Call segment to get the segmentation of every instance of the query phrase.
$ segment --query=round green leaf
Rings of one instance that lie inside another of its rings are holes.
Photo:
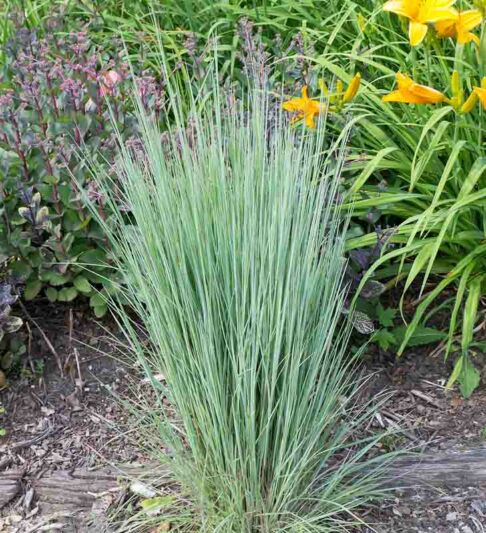
[[[38,279],[34,279],[36,280],[29,281],[26,285],[24,292],[24,298],[27,300],[33,300],[39,293],[42,287],[42,282]]]
[[[106,302],[104,297],[99,293],[97,292],[90,297],[90,307],[106,306]]]
[[[92,288],[89,282],[86,277],[82,276],[77,276],[73,281],[74,286],[79,292],[87,294],[91,292]]]
[[[95,315],[97,318],[101,318],[106,314],[107,310],[108,309],[106,304],[104,305],[96,306],[93,308],[94,310]]]
[[[32,268],[26,260],[17,260],[12,263],[10,267],[13,274],[18,277],[22,279],[27,279],[32,272]]]
[[[54,302],[57,301],[58,295],[58,291],[54,288],[52,287],[48,287],[45,292],[46,292],[46,295],[50,302]]]
[[[59,291],[58,296],[58,301],[65,302],[69,302],[73,300],[77,297],[78,293],[78,291],[73,287],[65,287]]]

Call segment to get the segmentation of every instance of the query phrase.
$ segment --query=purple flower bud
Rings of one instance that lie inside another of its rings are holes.
[[[13,95],[13,91],[12,89],[8,89],[2,94],[0,94],[0,111],[7,110],[7,109],[12,107],[13,105],[14,100]]]

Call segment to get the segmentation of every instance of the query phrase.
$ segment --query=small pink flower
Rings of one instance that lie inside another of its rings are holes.
[[[117,71],[111,70],[106,72],[101,75],[101,84],[100,93],[102,97],[108,94],[112,94],[115,87],[122,79],[121,75]]]

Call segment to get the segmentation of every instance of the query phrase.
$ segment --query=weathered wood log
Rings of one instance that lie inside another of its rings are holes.
[[[387,470],[386,477],[386,485],[398,488],[432,487],[459,488],[471,486],[486,486],[486,445],[468,450],[455,450],[443,453],[418,455],[396,460]]]
[[[34,489],[35,495],[41,505],[66,510],[83,510],[90,509],[97,499],[104,494],[122,486],[122,482],[136,479],[141,480],[146,478],[162,480],[167,476],[168,470],[162,465],[147,464],[142,466],[138,465],[121,465],[117,467],[106,467],[92,470],[82,469],[72,471],[59,470],[48,474],[38,479],[31,478],[22,471],[16,470],[7,470],[0,473],[0,509],[10,502],[14,497],[20,493],[21,483]]]
[[[21,480],[23,475],[23,471],[19,470],[11,470],[4,472],[0,472],[0,509],[10,502],[19,492],[21,487]]]
[[[124,465],[114,468],[109,467],[92,470],[81,469],[70,472],[66,471],[57,471],[47,476],[36,480],[32,480],[30,484],[34,490],[39,502],[52,508],[73,509],[90,509],[100,496],[121,487],[124,480],[143,479],[147,477],[160,480],[166,476],[168,471],[161,465],[152,465],[140,466]]]
[[[146,480],[149,485],[151,480],[164,480],[170,484],[169,469],[162,465],[147,464],[149,465],[121,465],[117,467],[106,467],[95,470],[56,471],[38,479],[30,479],[20,471],[8,470],[0,473],[0,508],[8,503],[20,492],[21,482],[33,488],[40,504],[65,510],[89,510],[100,496],[120,487],[123,480]],[[394,461],[386,470],[385,485],[392,488],[424,488],[429,487],[458,488],[470,486],[486,486],[486,445],[472,449],[411,456]]]

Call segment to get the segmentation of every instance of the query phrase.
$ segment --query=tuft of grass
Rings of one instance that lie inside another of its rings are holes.
[[[324,149],[329,140],[322,125],[314,135],[290,128],[259,91],[253,89],[243,101],[228,108],[226,95],[215,88],[211,96],[193,96],[189,122],[182,115],[178,92],[169,89],[175,134],[163,136],[141,109],[138,116],[144,153],[133,153],[121,142],[116,178],[96,169],[93,174],[115,214],[108,220],[98,219],[108,237],[122,282],[123,299],[130,307],[111,302],[130,346],[133,360],[142,366],[153,387],[155,399],[138,412],[148,449],[160,456],[163,447],[170,449],[170,467],[192,502],[196,529],[210,532],[346,531],[359,520],[354,510],[381,493],[378,482],[384,457],[372,458],[369,452],[380,436],[367,436],[362,427],[373,415],[373,406],[356,403],[361,382],[347,348],[350,327],[342,313],[346,294],[343,281],[345,220],[340,209],[337,191],[344,158],[344,145]],[[153,377],[157,372],[166,376],[167,388]],[[121,203],[129,209],[129,217],[116,207]],[[141,322],[133,321],[133,310]]]

